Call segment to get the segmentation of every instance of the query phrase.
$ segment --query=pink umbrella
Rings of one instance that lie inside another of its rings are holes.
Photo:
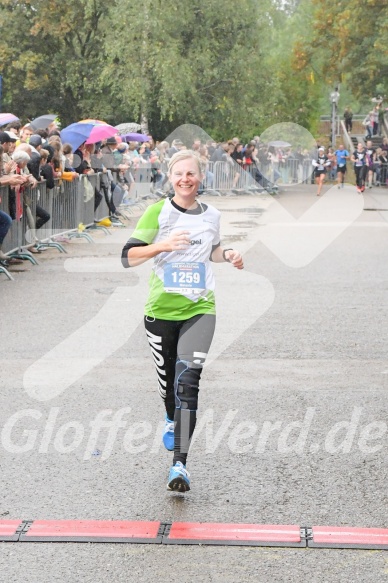
[[[10,113],[0,113],[0,126],[2,126],[15,121],[19,121],[19,118],[14,115]]]
[[[92,144],[114,136],[117,134],[117,129],[109,124],[95,124],[85,144]]]
[[[72,148],[76,149],[83,143],[92,144],[104,140],[117,134],[117,129],[110,125],[100,122],[97,120],[83,120],[83,121],[71,124],[62,130],[60,135],[61,135],[62,142],[71,144]]]

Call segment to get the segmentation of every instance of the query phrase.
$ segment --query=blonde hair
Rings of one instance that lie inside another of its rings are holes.
[[[168,163],[168,175],[171,175],[172,168],[176,163],[184,160],[191,159],[195,160],[198,166],[199,172],[202,176],[204,173],[204,165],[200,157],[197,152],[190,150],[181,150],[174,154],[171,158]]]

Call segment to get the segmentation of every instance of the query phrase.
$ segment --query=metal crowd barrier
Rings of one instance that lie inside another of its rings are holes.
[[[233,191],[252,191],[257,188],[257,184],[253,173],[249,168],[245,173],[241,167],[231,159],[231,161],[225,162],[215,162],[213,166],[213,189],[221,193]]]
[[[12,224],[3,243],[3,251],[11,256],[18,256],[26,259],[34,264],[38,263],[30,252],[28,251],[27,246],[34,242],[30,236],[34,234],[32,220],[35,215],[38,191],[29,187],[22,190],[18,188],[10,190],[8,186],[1,186],[1,197],[0,210],[10,215],[13,220]]]
[[[290,159],[281,164],[263,164],[259,163],[240,167],[236,162],[209,162],[203,187],[207,190],[213,190],[222,195],[231,192],[238,193],[238,192],[255,194],[264,190],[271,191],[276,190],[279,185],[285,185],[307,183],[311,181],[313,170],[311,159],[305,159],[302,161],[295,159]]]
[[[312,159],[309,158],[302,161],[297,159],[288,159],[283,163],[278,163],[278,162],[267,165],[261,170],[264,175],[275,184],[284,185],[307,183],[311,182],[311,177],[313,172]]]
[[[379,185],[384,187],[388,187],[388,163],[379,163],[381,164],[375,165],[375,183]]]
[[[75,237],[81,237],[93,242],[89,234],[85,232],[86,227],[90,227],[100,220],[110,216],[109,210],[104,195],[95,213],[95,189],[100,192],[100,174],[81,175],[72,181],[56,179],[54,188],[48,189],[45,181],[40,182],[35,188],[29,187],[22,191],[4,186],[0,186],[0,210],[10,215],[13,221],[3,243],[3,251],[10,256],[24,256],[33,263],[38,263],[28,250],[28,246],[35,243],[40,247],[52,246],[65,253],[65,249],[54,239],[59,235],[65,235],[70,238]],[[37,204],[50,214],[50,219],[41,229],[35,230]]]

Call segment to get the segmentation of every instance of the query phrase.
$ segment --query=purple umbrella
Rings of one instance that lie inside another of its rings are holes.
[[[10,113],[0,113],[0,126],[7,125],[7,124],[12,122],[19,121],[19,118],[14,115]]]
[[[125,140],[125,141],[129,141],[144,142],[149,141],[149,137],[146,135],[138,133],[129,133],[121,136],[121,138]]]

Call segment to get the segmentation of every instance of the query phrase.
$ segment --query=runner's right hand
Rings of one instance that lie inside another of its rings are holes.
[[[183,231],[178,231],[174,233],[167,239],[162,242],[166,245],[165,251],[169,252],[174,251],[187,249],[190,245],[189,232],[182,230]]]

